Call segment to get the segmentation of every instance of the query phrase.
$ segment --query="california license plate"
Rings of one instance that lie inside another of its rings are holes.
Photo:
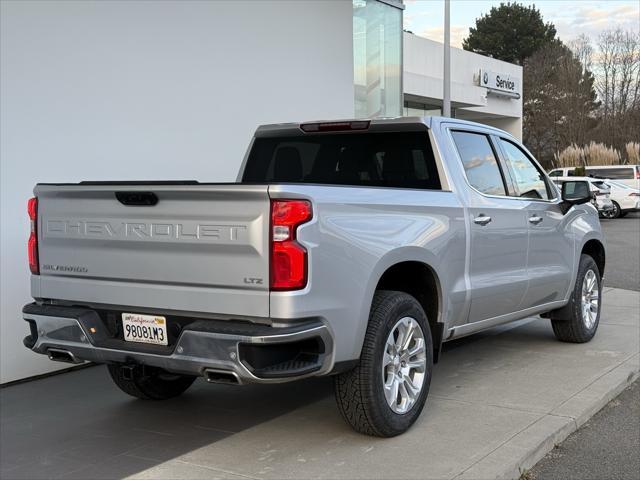
[[[122,321],[125,341],[162,345],[168,345],[166,322],[166,318],[162,316],[145,315],[130,313],[122,313]]]

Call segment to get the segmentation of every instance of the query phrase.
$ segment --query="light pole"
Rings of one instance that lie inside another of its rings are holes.
[[[444,0],[445,5],[444,26],[444,48],[443,83],[443,108],[442,113],[444,117],[451,117],[450,79],[450,0]]]

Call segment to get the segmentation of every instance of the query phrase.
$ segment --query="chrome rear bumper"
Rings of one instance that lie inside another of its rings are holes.
[[[31,334],[24,339],[25,346],[35,352],[48,355],[52,360],[80,363],[85,361],[159,367],[171,372],[188,375],[204,376],[209,382],[214,376],[210,372],[217,372],[230,378],[236,377],[239,383],[279,383],[328,373],[333,368],[333,340],[328,328],[320,320],[306,321],[286,327],[278,328],[244,322],[199,320],[182,329],[174,345],[167,347],[149,346],[106,337],[106,328],[94,310],[30,304],[23,309],[23,318],[31,325]],[[282,358],[281,352],[285,350],[296,356],[296,348],[309,350],[311,345],[311,350],[317,347],[315,354],[297,355],[295,359],[265,366],[265,358]],[[215,325],[228,324],[217,331]]]

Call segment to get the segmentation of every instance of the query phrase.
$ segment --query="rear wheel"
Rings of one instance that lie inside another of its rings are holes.
[[[120,364],[109,364],[107,366],[110,374],[115,384],[124,392],[130,395],[141,399],[152,400],[162,400],[178,396],[188,389],[197,377],[173,374],[159,368],[146,366],[125,367]]]
[[[416,299],[406,293],[393,291],[377,291],[374,298],[359,364],[352,370],[335,377],[335,391],[338,407],[344,419],[358,432],[375,436],[390,437],[403,433],[416,421],[424,406],[430,385],[433,357],[431,333],[425,313]]]
[[[590,341],[596,333],[600,319],[602,286],[599,270],[593,258],[583,254],[581,257],[576,282],[568,310],[568,319],[552,319],[552,326],[556,338],[561,341],[575,343],[584,343]]]

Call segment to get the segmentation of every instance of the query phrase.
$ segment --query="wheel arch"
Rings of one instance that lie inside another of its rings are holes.
[[[442,344],[444,328],[444,307],[446,303],[446,293],[441,282],[441,278],[436,267],[437,263],[437,258],[425,258],[425,252],[422,248],[421,255],[408,255],[405,251],[401,256],[397,253],[388,255],[380,261],[370,281],[363,310],[367,314],[359,339],[363,341],[375,292],[380,289],[401,291],[413,296],[419,302],[426,314],[431,330],[433,343],[434,363],[438,360]]]
[[[594,260],[598,268],[601,278],[605,277],[604,276],[606,260],[606,253],[605,248],[603,243],[597,239],[590,239],[583,244],[580,254],[585,254],[591,256]]]

